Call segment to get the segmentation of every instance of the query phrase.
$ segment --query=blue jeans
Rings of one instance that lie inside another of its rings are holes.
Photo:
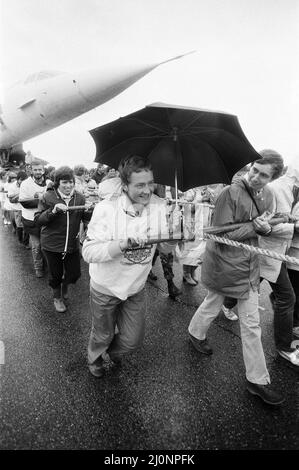
[[[32,255],[34,267],[35,270],[43,270],[43,257],[41,248],[40,237],[32,234],[29,235],[30,238],[32,251]]]

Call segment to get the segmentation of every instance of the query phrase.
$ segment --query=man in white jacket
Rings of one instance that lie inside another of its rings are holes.
[[[102,201],[96,205],[88,229],[82,252],[84,260],[90,264],[90,302],[92,318],[92,328],[88,346],[88,363],[90,372],[97,377],[101,377],[104,371],[103,364],[103,354],[108,353],[111,360],[115,363],[120,362],[123,355],[136,349],[141,345],[144,336],[145,310],[145,284],[152,265],[152,260],[157,244],[146,244],[146,240],[168,238],[167,213],[164,201],[153,194],[154,186],[153,174],[149,161],[136,155],[124,158],[119,167],[122,184],[122,193],[114,198]],[[160,243],[158,248],[165,252],[171,251],[175,242]],[[138,249],[131,249],[132,241],[138,244]]]

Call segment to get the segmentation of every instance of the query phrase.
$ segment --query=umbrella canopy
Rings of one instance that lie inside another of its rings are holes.
[[[206,184],[221,183],[229,184],[233,175],[244,166],[260,157],[248,141],[241,128],[237,117],[229,114],[194,108],[190,108],[160,103],[154,103],[140,110],[117,120],[89,131],[96,144],[96,156],[95,161],[105,163],[117,169],[121,159],[130,154],[134,154],[148,157],[152,164],[156,183],[177,187],[183,191]]]

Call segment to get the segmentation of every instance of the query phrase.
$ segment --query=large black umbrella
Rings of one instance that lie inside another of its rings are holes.
[[[260,157],[248,141],[241,128],[237,117],[229,114],[194,108],[176,106],[160,103],[156,103],[112,122],[89,131],[96,144],[96,156],[95,161],[105,163],[117,169],[121,159],[128,154],[135,154],[148,157],[152,164],[156,182],[178,188],[183,191],[206,184],[221,183],[229,184],[233,175],[240,169],[250,162],[254,161]]]

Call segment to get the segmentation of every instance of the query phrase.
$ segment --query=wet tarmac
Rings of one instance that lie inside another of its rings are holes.
[[[70,291],[69,309],[61,315],[55,311],[46,277],[38,280],[34,274],[30,252],[18,244],[10,228],[0,225],[1,281],[1,336],[5,349],[5,364],[1,366],[1,402],[0,449],[53,449],[162,450],[269,449],[299,449],[299,380],[298,370],[276,354],[273,338],[273,316],[268,299],[269,287],[266,282],[262,287],[260,299],[264,348],[273,384],[285,394],[286,402],[280,407],[269,407],[246,391],[238,322],[230,322],[221,313],[210,329],[208,334],[215,353],[210,357],[201,355],[194,350],[188,341],[187,328],[195,309],[203,299],[205,291],[201,286],[192,287],[183,285],[180,265],[175,264],[175,282],[184,292],[175,302],[169,298],[159,259],[154,268],[159,280],[147,283],[146,335],[142,349],[125,358],[121,367],[108,371],[103,379],[97,379],[90,375],[86,365],[86,347],[90,331],[88,266],[82,261],[82,278]]]

